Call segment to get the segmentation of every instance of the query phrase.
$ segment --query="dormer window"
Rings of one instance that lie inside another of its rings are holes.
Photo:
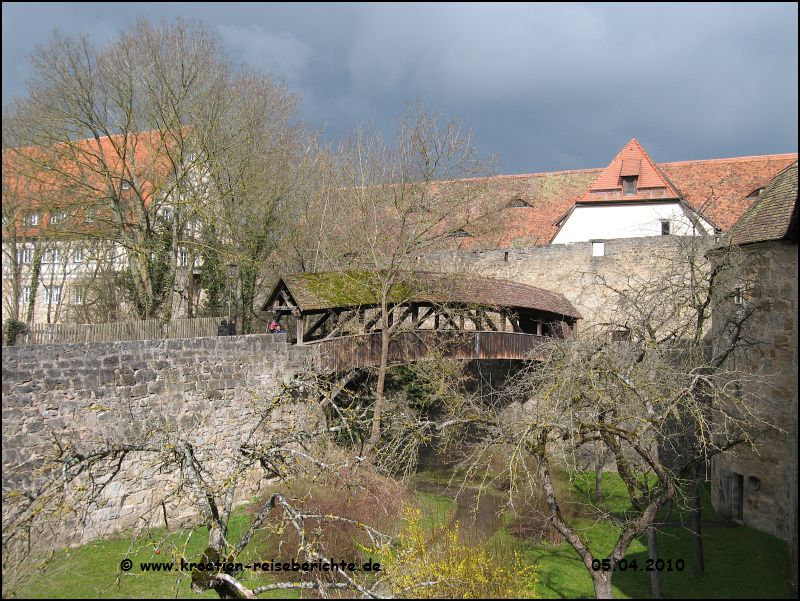
[[[471,237],[470,233],[463,229],[459,229],[449,233],[447,237],[459,237],[457,238],[466,237]]]
[[[622,176],[623,190],[623,196],[634,196],[637,194],[637,190],[638,176]]]
[[[752,191],[747,197],[749,199],[754,199],[759,197],[764,189],[764,187],[759,187]]]
[[[121,190],[124,191],[130,190],[131,186],[130,182],[126,180],[122,180],[121,185]]]
[[[506,208],[532,208],[532,205],[527,202],[520,197],[516,197],[507,203]]]

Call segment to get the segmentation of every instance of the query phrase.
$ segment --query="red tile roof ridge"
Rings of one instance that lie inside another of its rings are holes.
[[[443,183],[481,181],[501,179],[511,179],[518,178],[520,179],[534,177],[542,177],[554,175],[563,175],[581,173],[590,173],[603,169],[602,168],[588,168],[568,170],[539,172],[519,174],[500,174],[481,176],[476,176],[464,178],[459,178],[440,180],[432,180],[426,183],[432,184]]]
[[[433,180],[429,183],[445,183],[461,181],[465,182],[485,180],[542,177],[554,175],[563,175],[581,173],[589,173],[597,171],[602,171],[605,167],[592,167],[577,169],[536,172],[517,174],[499,174],[484,176],[477,176],[459,179]],[[768,159],[773,160],[780,160],[798,158],[798,152],[793,153],[785,153],[761,155],[755,155],[727,158],[703,159],[658,163],[650,160],[656,167],[665,166],[696,164],[718,162],[742,162]],[[628,143],[634,142],[642,148],[637,139],[633,137]]]
[[[598,167],[590,168],[564,170],[539,172],[521,174],[501,174],[494,176],[490,176],[486,179],[507,178],[543,177],[545,176],[578,173],[588,173],[603,169]]]
[[[668,162],[658,163],[659,166],[669,166],[708,163],[725,162],[742,162],[762,160],[775,160],[798,159],[798,152],[792,153],[784,153],[760,155],[752,155],[736,157],[708,159],[702,159]]]

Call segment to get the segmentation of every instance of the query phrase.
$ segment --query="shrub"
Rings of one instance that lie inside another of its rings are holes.
[[[406,525],[399,535],[395,544],[364,550],[376,561],[381,564],[381,574],[394,595],[418,598],[531,598],[536,581],[535,566],[526,565],[516,550],[499,557],[489,551],[486,546],[467,546],[460,541],[459,526],[438,528],[433,534],[421,522],[421,512],[417,509],[407,508],[404,513]]]
[[[365,464],[354,470],[341,470],[339,474],[327,476],[319,481],[301,480],[286,486],[284,494],[293,506],[306,514],[318,515],[323,517],[306,519],[304,525],[307,540],[319,552],[333,560],[360,561],[363,547],[370,544],[369,536],[356,523],[364,523],[381,532],[392,535],[397,528],[404,505],[410,498],[408,491],[392,479],[376,473],[372,467]],[[281,561],[299,558],[299,537],[296,530],[285,520],[282,509],[275,509],[264,524],[269,534],[260,546],[259,551],[263,559]],[[337,516],[358,522],[350,523],[325,516]],[[263,504],[258,504],[254,509],[259,511]]]
[[[17,337],[27,331],[27,326],[25,322],[12,319],[6,319],[5,325],[6,345],[12,346],[15,344]]]

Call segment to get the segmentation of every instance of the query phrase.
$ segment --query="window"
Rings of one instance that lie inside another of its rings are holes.
[[[739,285],[735,287],[733,295],[734,300],[734,304],[739,306],[743,305],[743,286]]]
[[[637,186],[638,176],[622,176],[623,190],[623,196],[632,196],[636,195],[637,191]]]
[[[188,266],[189,254],[187,248],[181,247],[178,252],[178,265],[182,267]]]
[[[121,190],[125,191],[130,190],[131,186],[130,182],[126,180],[122,180],[121,185]]]
[[[62,261],[62,255],[59,249],[46,250],[43,256],[43,263],[50,264],[60,264]]]
[[[75,264],[79,264],[83,263],[83,249],[81,248],[76,248],[73,252],[73,261]]]
[[[17,262],[21,264],[28,264],[32,263],[33,248],[26,246],[17,249]]]
[[[598,241],[592,241],[592,257],[604,256],[604,242]]]
[[[22,288],[21,293],[21,300],[22,304],[27,305],[30,303],[31,292],[31,288],[28,286],[26,286]]]
[[[471,237],[470,233],[463,229],[458,229],[448,234],[447,237]]]
[[[188,237],[194,237],[200,234],[201,228],[201,220],[194,218],[196,219],[189,219],[186,224],[187,232]]]
[[[74,286],[72,289],[72,300],[73,304],[77,305],[81,305],[84,303],[85,291],[82,286]]]
[[[26,213],[23,219],[24,226],[37,226],[39,223],[39,212],[30,212]]]
[[[670,235],[671,231],[671,224],[669,220],[661,220],[661,235]]]
[[[761,194],[764,189],[763,187],[759,187],[752,191],[746,198],[751,199],[758,198]]]
[[[57,212],[53,212],[50,216],[50,225],[59,225],[65,223],[66,219],[66,213],[62,211]]]
[[[84,223],[88,224],[93,223],[95,219],[95,215],[94,211],[90,209],[86,209],[84,215]]]
[[[61,286],[46,286],[44,292],[45,294],[44,299],[45,304],[59,304],[61,299]]]
[[[162,215],[163,217],[166,221],[170,221],[172,218],[172,209],[168,207],[167,207],[162,210]]]

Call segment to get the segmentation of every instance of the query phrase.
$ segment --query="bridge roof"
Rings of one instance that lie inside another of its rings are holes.
[[[573,305],[561,294],[540,288],[505,280],[469,274],[426,272],[403,273],[390,291],[390,303],[413,303],[454,304],[536,310],[577,319],[582,318]],[[284,285],[302,313],[339,308],[374,306],[379,305],[380,275],[362,271],[289,274],[282,276],[267,299],[264,308],[268,310]]]

